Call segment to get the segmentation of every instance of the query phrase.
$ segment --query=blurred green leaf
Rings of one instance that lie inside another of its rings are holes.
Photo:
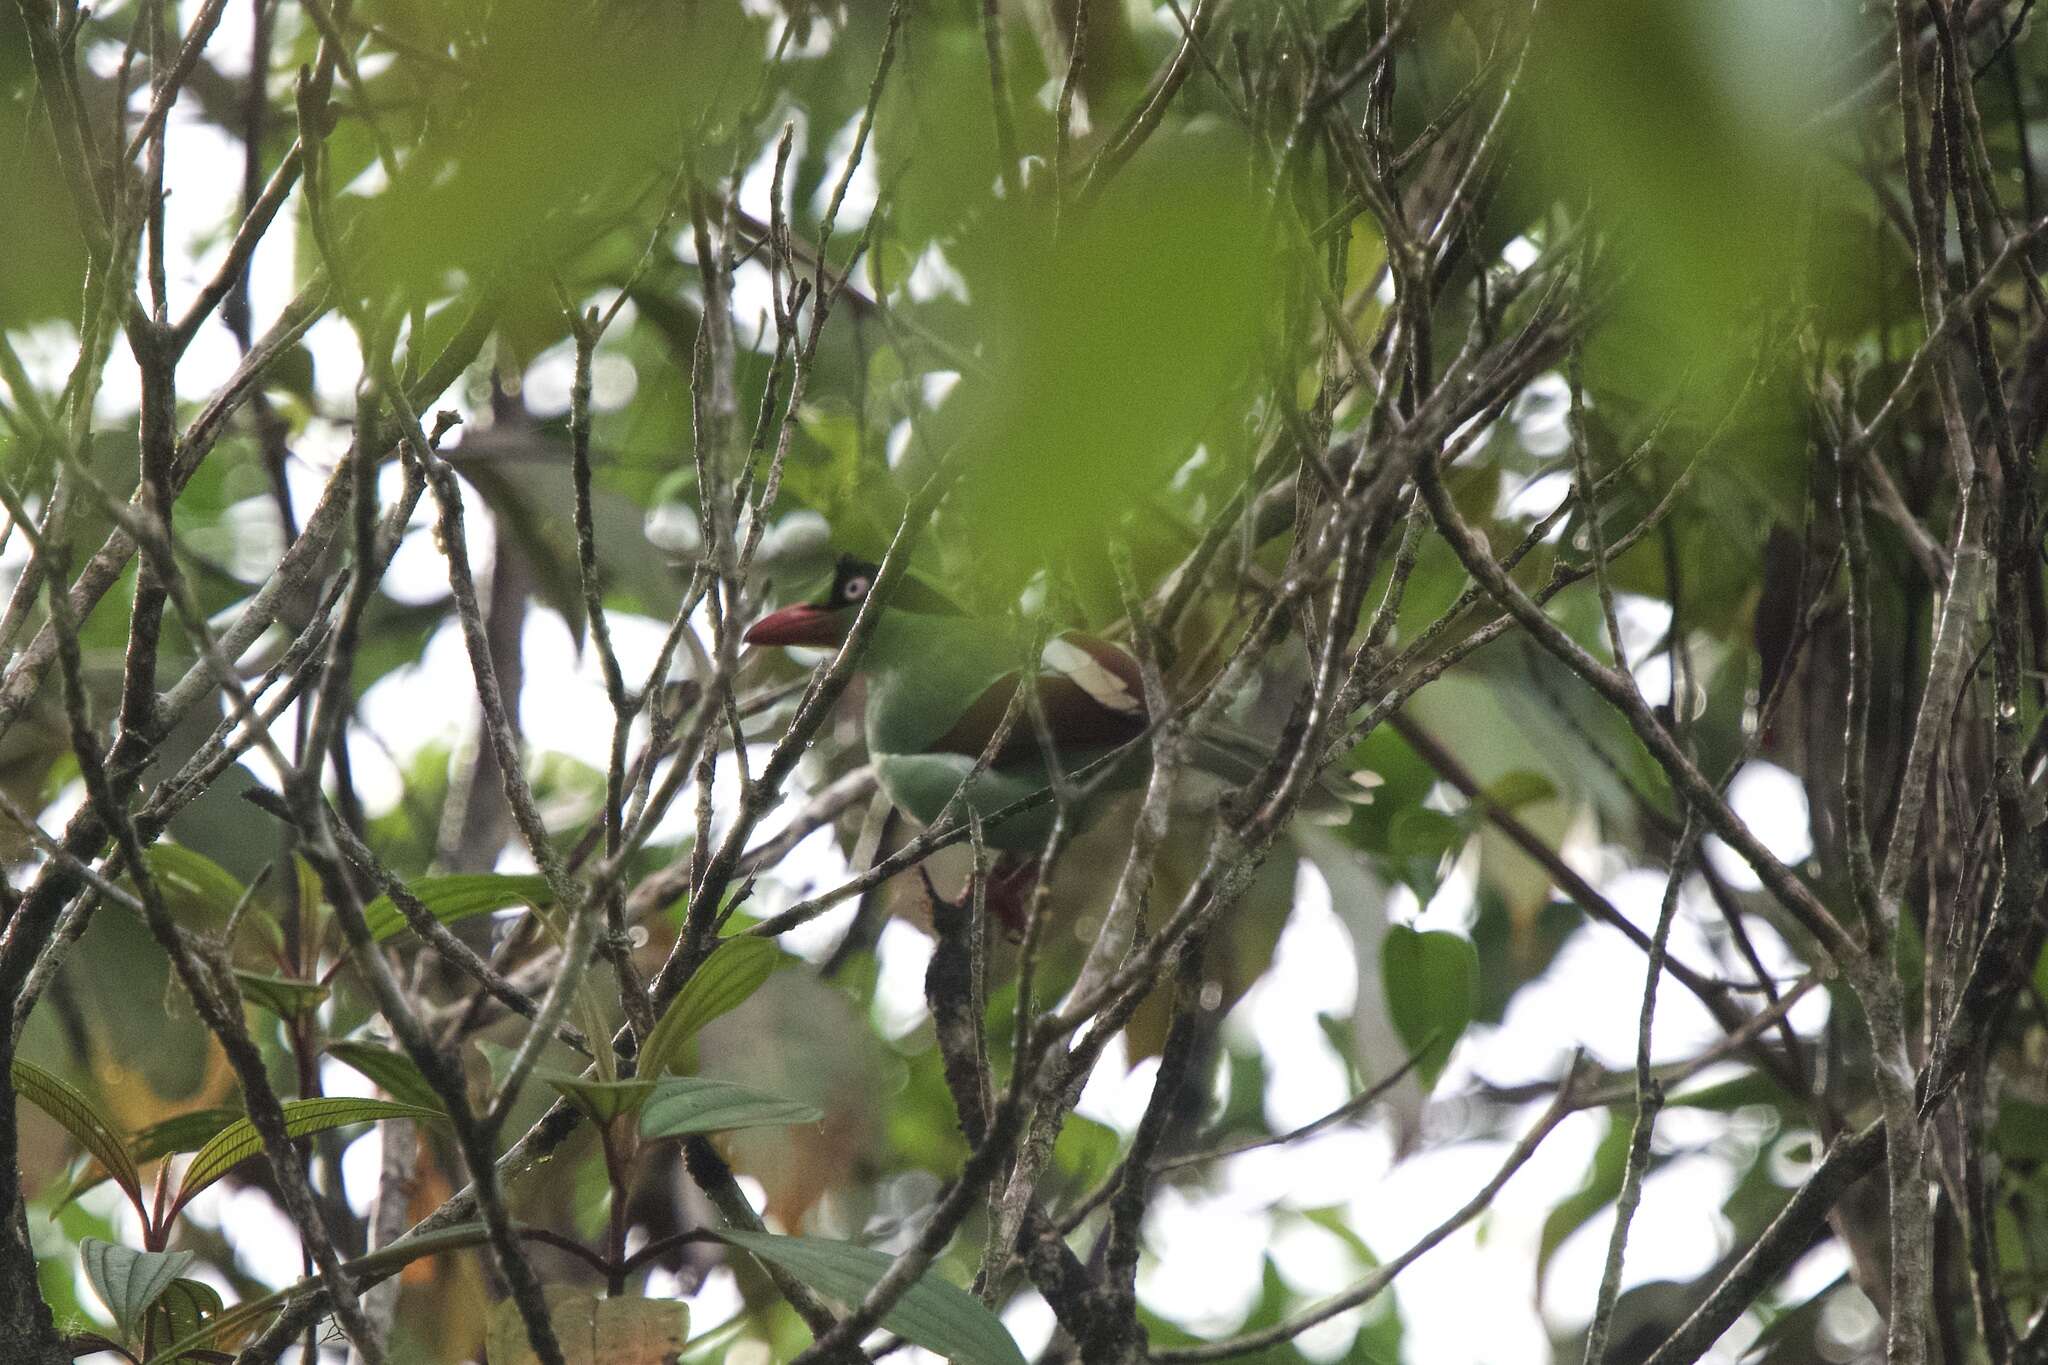
[[[655,1091],[655,1081],[647,1078],[601,1081],[555,1072],[542,1071],[535,1073],[566,1099],[575,1108],[602,1127],[621,1115],[637,1113]]]
[[[556,1334],[566,1365],[673,1365],[688,1339],[689,1306],[676,1300],[633,1297],[603,1297],[568,1285],[547,1285],[542,1288],[548,1319]],[[498,1304],[491,1314],[486,1345],[488,1359],[495,1365],[533,1365],[535,1358],[518,1304],[510,1298]]]
[[[1575,903],[1547,898],[1550,890],[1547,881],[1543,889],[1546,899],[1533,914],[1514,914],[1501,895],[1484,886],[1478,898],[1478,912],[1470,931],[1479,962],[1480,973],[1475,1021],[1497,1024],[1505,1017],[1509,1004],[1518,990],[1547,974],[1564,945],[1586,920],[1583,910]]]
[[[1617,1112],[1607,1115],[1605,1133],[1590,1159],[1579,1188],[1552,1207],[1545,1219],[1539,1243],[1537,1266],[1537,1290],[1539,1297],[1553,1257],[1567,1239],[1619,1196],[1634,1126]]]
[[[226,920],[243,897],[246,887],[211,858],[175,843],[160,842],[146,849],[144,857],[171,911],[186,923],[216,923]]]
[[[238,969],[235,976],[247,1000],[288,1020],[296,1019],[317,1009],[329,996],[331,988],[321,983]]]
[[[640,1112],[640,1135],[649,1140],[685,1137],[694,1134],[749,1128],[815,1123],[823,1118],[822,1111],[811,1105],[771,1095],[733,1083],[705,1078],[668,1076],[660,1081]]]
[[[763,23],[734,0],[712,0],[682,8],[633,6],[613,10],[598,24],[582,9],[545,0],[514,0],[494,6],[466,38],[465,80],[451,83],[393,182],[367,199],[338,205],[341,217],[361,220],[343,236],[351,277],[367,293],[419,304],[436,299],[459,277],[481,280],[525,277],[525,298],[512,297],[514,345],[530,356],[538,340],[519,325],[533,317],[563,326],[541,272],[594,237],[593,221],[673,176],[679,137],[703,138],[751,97],[766,48]]]
[[[1393,870],[1415,893],[1419,902],[1425,906],[1433,899],[1441,881],[1445,859],[1462,846],[1469,834],[1469,823],[1456,817],[1420,805],[1399,811],[1392,819],[1388,837],[1388,850],[1394,860]]]
[[[2048,1162],[2048,1107],[2009,1095],[2000,1100],[1994,1134],[1996,1149],[2007,1158]]]
[[[679,1069],[684,1063],[681,1049],[710,1021],[740,1006],[786,960],[771,940],[742,936],[724,940],[689,979],[644,1041],[637,1061],[640,1075],[657,1078],[665,1071]]]
[[[440,923],[449,924],[522,905],[536,909],[547,907],[552,899],[546,878],[537,874],[447,874],[420,878],[407,884],[412,893]],[[410,929],[402,912],[388,896],[381,895],[364,908],[364,916],[373,938],[382,942]]]
[[[1518,769],[1508,773],[1488,784],[1482,793],[1483,802],[1492,808],[1511,813],[1523,806],[1554,799],[1559,795],[1555,786],[1543,773],[1527,769]]]
[[[1073,1114],[1061,1128],[1054,1145],[1054,1162],[1058,1169],[1080,1187],[1089,1187],[1106,1176],[1114,1166],[1121,1148],[1121,1138],[1113,1127]]]
[[[399,1051],[361,1040],[346,1040],[327,1044],[326,1052],[371,1080],[396,1100],[423,1108],[440,1110],[444,1103],[410,1057]]]
[[[737,1339],[749,1331],[749,1323],[745,1315],[735,1315],[724,1323],[686,1342],[677,1358],[677,1365],[709,1365],[727,1359],[727,1352]]]
[[[1542,8],[1525,124],[1545,154],[1515,168],[1564,200],[1586,199],[1612,230],[1629,273],[1613,312],[1593,340],[1587,363],[1589,381],[1640,396],[1684,386],[1683,399],[1705,413],[1730,397],[1762,344],[1762,301],[1787,297],[1805,269],[1798,226],[1801,210],[1847,193],[1850,177],[1833,175],[1814,130],[1821,111],[1849,93],[1847,63],[1815,63],[1811,53],[1852,51],[1859,38],[1841,22],[1842,7],[1738,0],[1716,5],[1617,5],[1598,0],[1565,0]]]
[[[965,463],[951,509],[975,546],[974,569],[991,601],[1009,601],[1034,570],[1053,563],[1083,582],[1106,577],[1105,542],[1128,512],[1151,524],[1172,473],[1188,460],[1257,355],[1260,310],[1276,275],[1276,257],[1259,226],[1268,218],[1250,191],[1245,149],[1232,136],[1161,133],[1094,203],[1061,219],[1056,239],[1049,218],[1010,206],[990,215],[953,250],[974,303],[988,365],[962,379],[944,412],[957,427]]]
[[[1390,1020],[1410,1051],[1422,1053],[1414,1071],[1426,1091],[1434,1086],[1458,1040],[1474,1015],[1479,964],[1472,943],[1448,931],[1418,931],[1402,924],[1388,927],[1381,948],[1381,966]]]
[[[1024,1365],[1024,1358],[1005,1328],[974,1296],[927,1271],[883,1318],[881,1326],[961,1365]],[[845,1243],[805,1237],[789,1237],[727,1229],[716,1234],[724,1241],[775,1264],[825,1296],[850,1306],[862,1300],[893,1264],[894,1258],[883,1252]]]
[[[918,35],[917,80],[893,82],[884,90],[874,132],[876,167],[884,182],[897,186],[895,214],[913,256],[926,242],[951,234],[979,208],[990,203],[999,171],[988,115],[989,87],[986,48],[979,28],[958,18],[944,23],[941,10],[931,12],[932,24]]]
[[[468,438],[450,457],[450,463],[479,490],[503,534],[523,551],[539,598],[564,617],[580,646],[584,628],[584,607],[573,517],[566,514],[575,501],[566,433],[547,429],[506,434],[491,432]],[[681,582],[671,568],[672,553],[648,539],[646,514],[635,502],[608,487],[592,489],[591,507],[594,535],[602,550],[608,599],[625,601],[644,614],[668,616],[680,594]]]
[[[0,199],[0,253],[11,264],[0,275],[0,330],[21,329],[52,318],[73,319],[78,313],[87,265],[84,240],[45,125],[22,125],[14,136],[0,138],[0,182],[9,188]],[[0,24],[0,48],[26,54],[26,38],[16,14]]]
[[[1753,1070],[1727,1080],[1695,1088],[1683,1089],[1667,1098],[1666,1107],[1685,1107],[1728,1112],[1750,1105],[1780,1106],[1794,1100],[1768,1073]]]

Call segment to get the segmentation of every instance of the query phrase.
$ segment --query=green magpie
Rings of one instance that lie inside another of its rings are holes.
[[[1022,651],[1016,634],[999,621],[970,617],[932,587],[906,576],[878,618],[859,667],[866,678],[865,739],[878,783],[896,807],[929,825],[959,790],[965,806],[985,818],[1051,784],[1044,751],[1033,722],[1014,723],[990,766],[960,790],[1000,725],[1018,684]],[[1039,706],[1063,769],[1071,773],[1138,739],[1149,725],[1137,659],[1114,643],[1070,630],[1045,641],[1034,678]],[[877,573],[875,565],[843,556],[824,600],[787,606],[757,621],[743,637],[750,645],[835,648],[844,641]],[[994,848],[1027,856],[1041,850],[1054,816],[1049,804],[989,827],[986,840]],[[1134,785],[1144,768],[1134,764],[1127,778],[1120,772],[1105,786]]]

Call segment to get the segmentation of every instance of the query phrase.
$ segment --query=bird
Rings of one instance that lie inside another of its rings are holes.
[[[976,761],[995,737],[1024,673],[1024,647],[1007,622],[969,614],[922,580],[906,575],[881,611],[858,666],[866,681],[864,736],[878,784],[894,805],[924,825],[934,822],[954,798],[984,819],[1049,787],[1052,776],[1036,724],[1027,714],[1013,724],[986,768],[975,774]],[[1074,773],[1123,749],[1131,758],[1112,763],[1101,790],[1134,787],[1144,772],[1138,740],[1150,726],[1140,663],[1122,646],[1074,629],[1047,637],[1031,673],[1039,710],[1062,769]],[[823,599],[784,607],[761,618],[742,637],[750,646],[837,648],[846,638],[879,572],[873,563],[842,555]],[[1056,813],[1050,801],[985,828],[989,848],[1027,856],[1042,850]]]

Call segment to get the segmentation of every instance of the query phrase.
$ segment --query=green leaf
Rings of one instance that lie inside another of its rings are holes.
[[[80,1241],[80,1260],[97,1294],[112,1315],[126,1340],[135,1341],[145,1313],[195,1259],[194,1252],[143,1252],[88,1236]]]
[[[64,1183],[55,1187],[50,1197],[50,1218],[54,1221],[64,1209],[83,1194],[105,1182],[109,1177],[106,1167],[88,1154],[82,1154],[66,1166]]]
[[[1468,825],[1453,816],[1423,807],[1412,807],[1395,814],[1389,832],[1389,851],[1398,860],[1394,869],[1404,883],[1412,889],[1421,903],[1427,905],[1439,887],[1445,857],[1462,846],[1469,833]]]
[[[1463,824],[1450,815],[1423,807],[1416,807],[1402,812],[1395,820],[1391,832],[1391,851],[1398,856],[1439,859],[1462,842],[1467,832]]]
[[[240,1112],[230,1108],[204,1108],[162,1120],[139,1132],[127,1146],[137,1166],[173,1153],[195,1151],[240,1116]],[[87,1154],[72,1170],[69,1182],[53,1200],[51,1214],[53,1218],[79,1196],[110,1178],[105,1164]]]
[[[517,1054],[516,1049],[479,1037],[473,1040],[473,1045],[487,1065],[493,1090],[501,1088],[510,1073],[512,1063]]]
[[[445,1118],[439,1110],[381,1100],[353,1097],[327,1097],[285,1102],[283,1106],[288,1134],[295,1139],[350,1124],[396,1118],[435,1121]],[[186,1171],[172,1209],[173,1215],[207,1186],[219,1180],[236,1165],[262,1151],[262,1140],[253,1122],[245,1116],[218,1134],[197,1153]]]
[[[241,882],[213,860],[193,850],[174,843],[160,842],[145,850],[145,860],[170,909],[182,919],[224,921],[242,899],[246,889]]]
[[[1792,1098],[1782,1086],[1766,1072],[1750,1071],[1723,1081],[1673,1094],[1665,1100],[1666,1107],[1687,1107],[1728,1112],[1747,1105],[1782,1106]]]
[[[246,998],[251,1002],[288,1020],[296,1019],[317,1009],[330,996],[329,986],[320,983],[238,969],[234,974]]]
[[[1079,1187],[1090,1188],[1106,1177],[1115,1164],[1120,1153],[1121,1139],[1116,1130],[1104,1124],[1076,1115],[1070,1115],[1055,1140],[1053,1159],[1058,1169]]]
[[[1024,1365],[1024,1357],[1000,1321],[973,1295],[927,1271],[881,1320],[883,1327],[960,1365]],[[720,1239],[773,1263],[827,1297],[849,1305],[860,1302],[889,1269],[895,1259],[884,1252],[835,1241],[727,1229],[716,1233]]]
[[[218,1292],[205,1282],[181,1278],[171,1282],[152,1311],[154,1336],[161,1340],[177,1340],[193,1334],[208,1320],[220,1314],[225,1306]],[[169,1362],[178,1358],[160,1355],[154,1359]]]
[[[539,1072],[540,1077],[553,1087],[576,1108],[600,1126],[608,1124],[622,1114],[636,1113],[654,1092],[655,1082],[649,1077],[610,1081],[593,1080],[557,1072]]]
[[[18,1094],[35,1104],[72,1134],[121,1187],[140,1210],[143,1205],[138,1173],[128,1151],[108,1121],[84,1095],[53,1074],[19,1057],[11,1065],[11,1080]]]
[[[1473,945],[1463,937],[1446,931],[1419,931],[1404,925],[1389,926],[1382,943],[1381,966],[1390,1020],[1409,1050],[1422,1053],[1415,1072],[1426,1091],[1434,1086],[1458,1040],[1473,1017],[1477,998],[1478,961]]]
[[[312,922],[316,911],[323,904],[324,893],[319,874],[303,856],[295,853],[293,857],[297,886],[299,913]]]
[[[1996,1150],[2005,1158],[2033,1162],[2048,1159],[2048,1108],[2008,1094],[2000,1100],[1996,1122],[1993,1131]]]
[[[241,1111],[228,1107],[207,1107],[164,1119],[136,1133],[129,1148],[138,1163],[154,1160],[171,1154],[196,1151],[241,1117]]]
[[[679,1301],[629,1297],[604,1298],[567,1285],[547,1285],[542,1289],[549,1320],[555,1331],[566,1365],[667,1365],[677,1359],[688,1340],[689,1306]],[[517,1303],[508,1299],[498,1304],[491,1313],[487,1331],[486,1355],[493,1365],[532,1365],[535,1359]]]
[[[365,1041],[330,1042],[325,1051],[371,1080],[396,1100],[423,1108],[441,1110],[443,1102],[410,1057],[398,1051]]]
[[[440,923],[447,924],[521,905],[540,910],[552,902],[546,879],[539,875],[490,874],[454,874],[421,878],[409,884],[409,890]],[[364,917],[374,939],[381,942],[408,930],[409,923],[390,897],[381,895],[364,908]]]
[[[673,1076],[662,1079],[640,1113],[640,1135],[647,1139],[674,1138],[717,1131],[814,1123],[823,1118],[822,1112],[811,1105],[778,1097],[720,1080]]]
[[[343,1268],[360,1287],[367,1287],[425,1256],[481,1245],[489,1239],[482,1223],[470,1223],[409,1237],[343,1264]],[[306,1281],[236,1305],[208,1320],[198,1331],[173,1342],[159,1354],[162,1359],[169,1360],[211,1348],[214,1342],[231,1340],[282,1307],[297,1292],[313,1281]]]
[[[764,938],[738,937],[725,940],[691,977],[650,1032],[639,1053],[638,1070],[643,1077],[658,1077],[663,1071],[681,1068],[683,1046],[709,1022],[737,1007],[756,991],[785,959],[775,944]]]
[[[749,1322],[746,1314],[737,1314],[724,1323],[685,1343],[677,1359],[679,1365],[708,1365],[726,1359],[728,1350],[740,1336],[748,1332]]]
[[[1488,785],[1480,796],[1486,805],[1501,811],[1512,812],[1524,806],[1554,799],[1559,795],[1556,786],[1541,773],[1528,769],[1517,769],[1504,774]]]
[[[1536,1282],[1539,1296],[1553,1256],[1569,1237],[1618,1197],[1623,1181],[1628,1153],[1632,1140],[1632,1124],[1610,1113],[1605,1134],[1590,1159],[1580,1187],[1553,1206],[1545,1219],[1540,1237]]]

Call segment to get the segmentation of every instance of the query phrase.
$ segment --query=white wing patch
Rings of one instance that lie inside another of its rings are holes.
[[[1137,714],[1143,711],[1142,699],[1134,695],[1124,680],[1099,662],[1085,649],[1060,638],[1047,640],[1041,654],[1041,662],[1049,670],[1063,675],[1080,687],[1094,700],[1106,708],[1120,713]]]

